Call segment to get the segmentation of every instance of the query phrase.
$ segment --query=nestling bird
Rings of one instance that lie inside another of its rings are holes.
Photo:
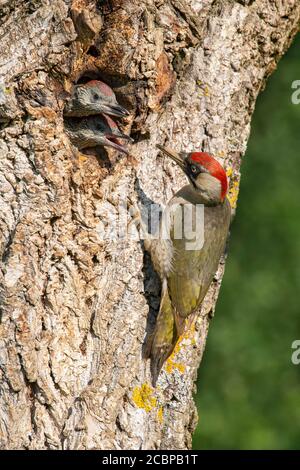
[[[80,149],[83,149],[88,147],[103,146],[108,146],[127,154],[130,152],[120,143],[119,139],[123,139],[128,141],[132,141],[131,137],[120,131],[116,123],[108,116],[100,115],[98,116],[93,116],[80,119],[70,119],[65,122],[66,131],[72,143]]]
[[[111,88],[106,84],[99,80],[92,80],[84,84],[79,84],[74,87],[72,94],[64,109],[64,115],[70,117],[81,117],[99,114],[101,113],[119,117],[124,117],[129,115],[129,112],[117,102],[115,94]]]
[[[151,372],[154,386],[155,385],[162,366],[173,350],[179,337],[184,331],[186,319],[191,319],[203,300],[217,270],[220,259],[224,251],[228,234],[231,216],[231,210],[229,202],[226,196],[228,187],[226,174],[222,166],[210,155],[202,152],[178,153],[168,148],[157,146],[160,150],[178,164],[188,178],[189,183],[180,189],[167,204],[161,222],[170,238],[160,236],[155,238],[148,233],[145,237],[145,249],[150,252],[153,265],[160,277],[162,285],[160,308],[153,333],[147,336],[145,347],[145,356],[151,358]],[[186,203],[190,206],[193,218],[193,230],[183,230],[182,237],[176,235],[175,224],[182,224],[181,216]],[[195,233],[195,218],[197,205],[201,205],[204,210],[204,218],[201,227],[196,227]],[[164,215],[168,211],[172,213],[174,218],[169,219],[169,226]],[[192,244],[199,239],[203,243],[199,244]]]

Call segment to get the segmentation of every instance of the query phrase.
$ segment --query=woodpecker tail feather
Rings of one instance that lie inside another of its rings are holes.
[[[167,282],[165,279],[162,288],[162,292],[160,308],[153,333],[147,337],[144,347],[144,356],[151,358],[151,373],[153,386],[156,386],[156,384],[159,374],[164,363],[171,354],[182,331],[178,331],[178,326],[175,320],[175,315],[168,291]]]

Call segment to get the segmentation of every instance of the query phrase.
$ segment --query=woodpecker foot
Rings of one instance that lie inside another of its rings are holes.
[[[192,328],[193,323],[196,322],[197,317],[199,313],[200,312],[196,311],[192,313],[191,313],[189,317],[186,319],[184,329],[184,333],[185,333],[191,330]]]
[[[140,209],[137,203],[129,196],[128,199],[128,211],[131,217],[131,219],[129,223],[128,224],[128,228],[129,228],[134,224],[138,230],[138,227],[139,229],[142,220],[141,213]]]

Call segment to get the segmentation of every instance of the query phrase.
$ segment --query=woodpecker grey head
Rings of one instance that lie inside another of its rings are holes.
[[[226,173],[224,169],[217,160],[206,152],[193,152],[189,153],[183,152],[178,153],[173,150],[163,146],[157,145],[160,150],[178,164],[178,165],[184,172],[188,178],[192,188],[203,196],[207,201],[209,203],[215,204],[223,201],[227,193],[228,185]]]
[[[101,113],[119,117],[124,117],[129,115],[129,112],[117,102],[116,97],[112,89],[107,85],[101,81],[97,80],[92,80],[84,84],[75,85],[71,96],[64,109],[64,115],[72,117],[81,117],[99,114]]]
[[[93,116],[80,119],[68,119],[65,123],[67,134],[74,145],[79,149],[83,149],[88,147],[103,146],[111,147],[128,155],[128,150],[120,143],[119,139],[123,139],[128,141],[132,141],[132,138],[120,131],[117,125],[109,116],[100,115],[98,116]]]

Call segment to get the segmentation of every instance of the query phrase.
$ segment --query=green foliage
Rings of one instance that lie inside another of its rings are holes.
[[[254,117],[249,145],[242,167],[242,181],[237,213],[232,228],[226,270],[215,316],[212,322],[204,358],[199,372],[197,402],[200,420],[194,438],[194,449],[300,449],[300,367],[291,363],[291,343],[300,338],[300,106],[291,103],[292,81],[300,79],[299,45],[300,37],[279,64],[278,70],[270,79],[265,90],[259,98]]]

